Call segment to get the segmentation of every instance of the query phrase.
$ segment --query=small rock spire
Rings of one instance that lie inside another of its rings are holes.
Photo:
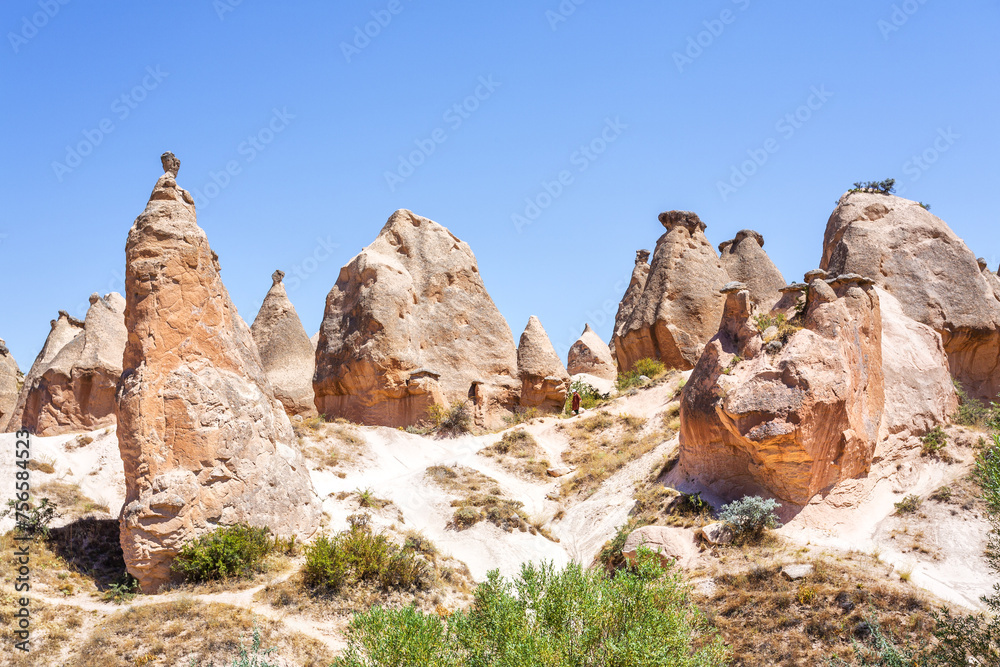
[[[161,163],[165,172],[176,178],[180,167],[180,161],[173,153],[168,151],[163,153],[161,156]]]
[[[274,271],[272,275],[273,286],[277,285],[282,282],[285,275],[285,273],[279,269]]]

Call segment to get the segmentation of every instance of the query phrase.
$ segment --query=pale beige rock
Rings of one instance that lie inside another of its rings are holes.
[[[82,332],[77,335],[58,352],[25,387],[25,402],[21,420],[23,427],[36,435],[47,436],[89,431],[115,425],[115,391],[122,369],[122,358],[127,334],[124,322],[125,299],[117,293],[110,293],[102,298],[96,292],[91,297]]]
[[[882,434],[883,438],[889,435],[922,435],[937,425],[945,423],[957,408],[957,398],[949,372],[948,362],[940,335],[930,327],[915,321],[906,316],[899,301],[885,290],[877,289],[882,320],[882,356],[885,392],[885,407]]]
[[[16,408],[20,385],[23,379],[15,359],[10,353],[4,341],[0,338],[0,432],[4,432],[8,421]]]
[[[833,275],[857,273],[874,279],[879,286],[897,298],[907,316],[931,327],[941,334],[952,374],[974,396],[993,399],[1000,390],[1000,298],[979,266],[975,255],[944,221],[927,211],[917,203],[894,196],[865,193],[848,193],[843,196],[827,223],[821,267]]]
[[[440,224],[401,209],[391,216],[373,243],[342,268],[336,284],[328,295],[317,350],[314,386],[318,411],[330,417],[343,417],[358,423],[402,427],[423,421],[431,404],[470,401],[480,425],[499,426],[506,411],[516,407],[519,389],[516,350],[510,329],[487,293],[471,249]],[[416,370],[430,371],[417,377]]]
[[[154,592],[171,578],[170,563],[184,544],[221,525],[241,523],[268,527],[277,536],[306,538],[317,530],[322,511],[287,415],[273,395],[250,332],[233,305],[221,279],[218,258],[197,222],[191,195],[176,184],[177,159],[166,153],[162,159],[166,173],[158,179],[145,211],[133,222],[126,246],[126,323],[128,334],[119,393],[117,434],[125,472],[126,496],[121,515],[121,542],[129,572],[138,579],[144,592]]]
[[[616,359],[615,346],[615,340],[619,338],[624,334],[626,326],[635,306],[642,294],[651,267],[648,262],[650,254],[649,250],[641,249],[636,252],[635,264],[630,281],[617,310],[612,338],[609,348]]]
[[[644,288],[626,322],[613,341],[618,368],[622,373],[632,368],[635,362],[643,358],[659,359],[669,368],[691,369],[697,361],[705,345],[717,332],[725,299],[719,291],[730,279],[714,249],[704,235],[705,224],[693,212],[671,211],[660,214],[659,219],[667,231],[658,241]]]
[[[517,354],[519,376],[522,383],[520,399],[520,406],[527,408],[536,407],[551,411],[561,411],[565,404],[565,400],[570,381],[569,374],[554,349],[548,336],[537,317],[531,316],[527,325],[520,338]]]
[[[672,561],[683,561],[690,552],[691,548],[686,548],[691,539],[690,535],[683,528],[650,525],[642,527],[629,534],[622,549],[622,554],[630,563],[635,562],[639,548],[643,547],[656,554],[660,557],[661,564],[665,567]]]
[[[288,298],[283,282],[284,273],[278,269],[272,276],[272,284],[251,327],[251,333],[259,351],[264,370],[277,398],[282,404],[289,415],[311,416],[316,414],[312,382],[315,366],[315,348],[307,335],[294,307]]]
[[[802,579],[811,575],[814,573],[815,569],[814,565],[807,563],[796,563],[782,566],[781,570],[781,574],[791,581]]]
[[[591,375],[608,380],[615,380],[617,376],[617,368],[609,347],[591,327],[587,324],[579,339],[570,347],[566,369],[570,375],[585,374]]]
[[[733,543],[734,535],[730,526],[724,522],[713,522],[701,527],[697,529],[696,534],[699,538],[712,545],[721,545]]]
[[[762,235],[752,230],[740,230],[733,240],[724,242],[719,246],[721,262],[731,280],[745,282],[754,302],[762,312],[769,312],[781,298],[781,290],[786,284],[782,275],[763,249],[764,240]]]
[[[680,461],[677,475],[696,480],[724,499],[733,499],[748,495],[770,495],[792,505],[805,505],[814,495],[832,488],[837,482],[864,474],[871,465],[882,422],[885,396],[882,362],[882,330],[878,297],[874,289],[849,279],[834,287],[816,279],[811,285],[803,325],[776,354],[754,353],[751,338],[759,338],[741,318],[747,315],[748,291],[729,294],[720,332],[708,345],[687,383],[681,401]]]

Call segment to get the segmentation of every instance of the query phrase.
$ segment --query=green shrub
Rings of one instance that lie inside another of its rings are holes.
[[[454,437],[472,431],[472,417],[468,409],[468,405],[466,401],[452,403],[448,408],[437,403],[428,408],[428,415],[438,433]]]
[[[417,546],[409,541],[402,548],[393,543],[383,533],[374,533],[364,520],[355,520],[349,529],[331,537],[323,535],[305,549],[306,562],[303,568],[303,579],[306,586],[319,591],[336,594],[341,592],[348,586],[363,582],[375,585],[383,590],[402,589],[427,589],[430,584],[430,569],[426,561],[417,557]]]
[[[720,639],[691,601],[679,573],[672,568],[664,571],[654,555],[641,549],[637,567],[612,577],[601,568],[587,569],[573,563],[558,571],[551,565],[523,564],[520,575],[510,582],[493,570],[476,590],[474,606],[468,611],[459,611],[445,619],[420,613],[415,608],[391,609],[375,608],[354,618],[348,633],[348,646],[342,658],[335,660],[335,667],[379,667],[416,665],[438,667],[555,667],[598,666],[645,667],[677,665],[688,667],[722,666],[726,663],[726,650]]]
[[[1000,405],[992,401],[988,407],[983,401],[970,396],[959,382],[955,380],[954,384],[959,400],[959,408],[952,417],[954,423],[965,426],[991,429],[995,430],[1000,429]]]
[[[737,541],[752,541],[760,538],[766,529],[780,528],[782,524],[774,511],[782,506],[773,499],[764,499],[758,496],[746,496],[741,499],[725,505],[720,510],[719,518],[731,526],[734,532],[734,536]]]
[[[248,576],[263,570],[265,557],[270,553],[274,546],[268,527],[253,527],[242,523],[218,528],[184,545],[170,568],[175,572],[182,574],[188,582],[198,582]]]
[[[665,365],[660,361],[650,358],[644,358],[635,362],[630,370],[624,373],[619,373],[616,385],[620,391],[643,384],[641,377],[645,376],[650,379],[654,380],[664,375],[666,371]]]
[[[916,495],[908,495],[902,500],[894,504],[897,514],[902,515],[912,513],[918,509],[922,503],[922,501],[920,497]]]
[[[40,502],[36,504],[35,499],[22,500],[18,498],[7,500],[8,509],[0,513],[0,519],[11,515],[15,520],[15,529],[20,536],[39,536],[47,539],[49,535],[51,522],[62,515],[58,512],[57,505],[47,498],[42,498]]]
[[[102,599],[107,602],[113,602],[117,604],[121,604],[132,600],[138,596],[139,592],[139,584],[137,580],[126,572],[119,580],[110,584],[107,591],[104,592]]]
[[[576,380],[571,385],[567,394],[564,406],[563,413],[566,417],[572,413],[572,398],[574,392],[579,393],[581,400],[580,407],[584,410],[589,410],[597,407],[610,399],[610,395],[601,393],[593,386],[581,380]]]
[[[889,195],[895,193],[895,179],[890,179],[879,181],[855,182],[850,192],[866,192]]]
[[[923,455],[931,455],[935,454],[944,448],[947,443],[947,435],[940,425],[936,427],[921,437]]]

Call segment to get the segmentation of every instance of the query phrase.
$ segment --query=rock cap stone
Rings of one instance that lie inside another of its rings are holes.
[[[796,292],[800,292],[808,289],[808,284],[804,283],[795,282],[785,286],[779,289],[779,292],[784,293]]]
[[[732,281],[723,286],[719,291],[723,294],[730,294],[745,290],[747,289],[747,285],[745,283],[736,281]]]
[[[806,283],[810,283],[814,280],[819,279],[825,279],[828,275],[827,271],[820,269],[814,269],[809,271],[804,274],[804,280]]]
[[[165,173],[169,174],[175,178],[176,178],[180,167],[180,161],[173,153],[168,151],[163,153],[161,156],[161,163]]]
[[[704,231],[707,225],[701,221],[696,213],[688,211],[678,211],[674,210],[661,213],[658,218],[662,225],[669,231],[679,226],[686,227],[692,234],[696,231]]]

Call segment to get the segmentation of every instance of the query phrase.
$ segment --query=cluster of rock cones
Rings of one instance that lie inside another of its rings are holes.
[[[659,217],[666,230],[652,252],[638,250],[633,276],[620,304],[609,346],[588,325],[563,364],[537,317],[531,317],[516,347],[511,330],[485,289],[472,249],[441,225],[403,209],[392,214],[374,242],[347,263],[327,297],[321,331],[310,340],[276,272],[253,326],[248,327],[231,302],[189,193],[176,184],[180,162],[168,152],[161,157],[164,170],[126,242],[125,294],[94,295],[84,322],[61,312],[31,369],[24,378],[0,340],[0,430],[28,429],[38,435],[55,435],[115,426],[126,475],[126,500],[119,519],[126,563],[145,591],[155,591],[170,579],[170,563],[184,543],[220,525],[244,522],[268,526],[275,534],[307,537],[317,530],[322,510],[291,427],[290,417],[326,416],[368,425],[403,427],[424,420],[431,405],[468,401],[477,426],[494,429],[515,409],[562,410],[573,377],[610,381],[645,357],[691,373],[682,401],[680,474],[726,498],[759,492],[800,507],[845,479],[865,475],[881,444],[918,435],[947,420],[956,405],[953,378],[973,396],[993,398],[1000,389],[1000,281],[941,220],[914,202],[883,194],[854,192],[844,195],[827,224],[820,267],[790,285],[767,256],[761,234],[745,229],[715,250],[704,235],[705,224],[692,212],[669,211]]]

